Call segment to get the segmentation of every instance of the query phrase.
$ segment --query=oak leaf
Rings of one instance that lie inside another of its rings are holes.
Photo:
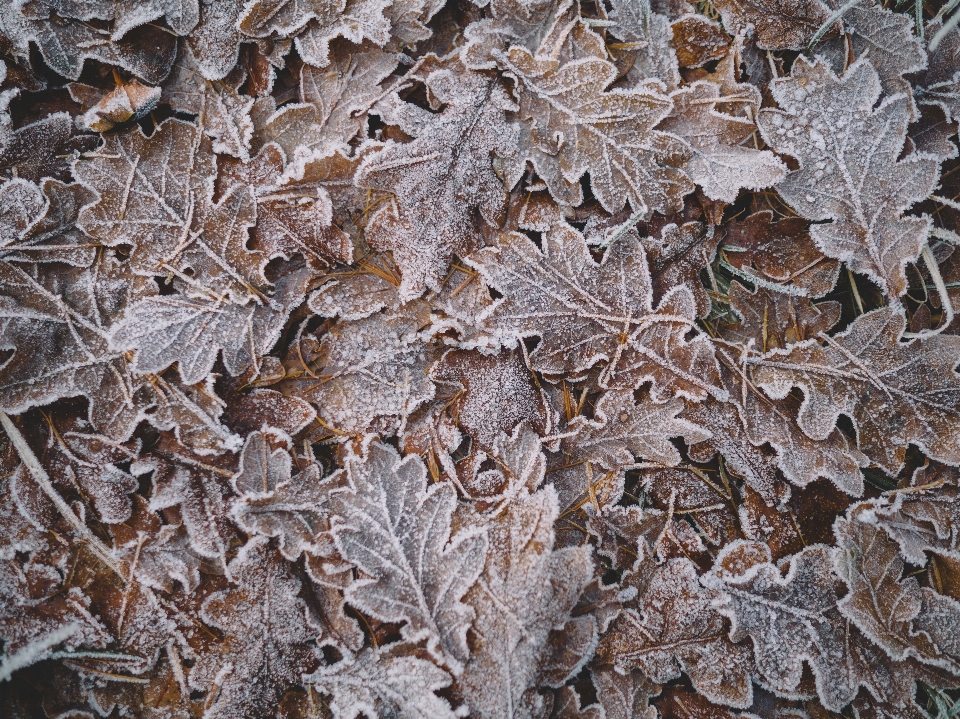
[[[372,216],[365,230],[373,248],[391,252],[403,275],[400,291],[401,300],[413,299],[428,287],[438,289],[452,254],[464,256],[481,244],[477,222],[498,226],[503,219],[506,199],[504,184],[494,166],[494,157],[502,158],[505,165],[516,164],[517,126],[506,119],[505,113],[516,107],[494,78],[460,69],[455,64],[432,71],[424,79],[431,96],[446,107],[436,115],[390,95],[375,108],[391,124],[396,124],[416,139],[406,144],[391,143],[365,160],[357,172],[356,183],[361,187],[394,193],[395,200],[386,202]],[[507,185],[515,183],[516,168],[501,172],[509,177]]]
[[[309,622],[306,605],[297,595],[301,583],[271,548],[266,537],[255,537],[247,542],[228,566],[232,587],[211,594],[204,602],[198,615],[205,623],[222,631],[226,639],[214,651],[201,655],[188,675],[191,688],[209,691],[204,715],[207,719],[259,717],[272,708],[287,688],[300,684],[302,674],[316,667],[316,654],[307,643],[317,637]]]
[[[914,155],[898,161],[911,113],[909,97],[892,96],[873,109],[880,94],[880,77],[864,57],[852,64],[840,79],[821,61],[811,62],[802,58],[795,63],[790,77],[776,80],[771,88],[781,110],[765,109],[758,114],[757,124],[771,148],[796,158],[801,166],[776,187],[781,197],[801,216],[823,223],[811,226],[811,236],[825,255],[844,261],[852,270],[866,275],[895,300],[906,291],[905,266],[917,258],[927,239],[929,220],[917,217],[903,217],[902,212],[931,194],[937,179],[938,163],[933,158]]]
[[[675,393],[698,401],[710,393],[716,372],[712,347],[704,335],[688,341],[683,337],[693,325],[695,310],[693,296],[685,286],[674,288],[664,296],[655,311],[652,305],[652,290],[644,250],[638,241],[629,237],[610,246],[599,264],[592,259],[582,235],[560,218],[547,214],[544,220],[529,225],[543,231],[542,251],[527,237],[518,233],[502,233],[497,244],[474,253],[466,261],[505,297],[493,304],[485,317],[507,343],[538,335],[542,340],[531,356],[532,368],[550,375],[581,373],[601,361],[607,361],[603,376],[609,386],[633,388],[651,378],[654,382],[651,397],[661,402]]]
[[[460,672],[469,654],[465,635],[475,612],[461,600],[483,569],[488,544],[483,533],[474,529],[452,533],[451,521],[456,505],[456,490],[448,482],[427,487],[425,466],[417,456],[401,460],[395,449],[367,439],[363,454],[347,457],[345,471],[350,486],[331,496],[329,503],[333,536],[344,558],[360,567],[367,576],[354,581],[344,592],[348,602],[383,621],[405,622],[400,634],[409,642],[427,639],[427,647],[433,657],[444,662],[455,674]]]
[[[917,444],[932,458],[949,462],[960,462],[960,445],[956,442],[960,380],[954,370],[960,351],[960,342],[951,336],[940,335],[901,343],[906,321],[901,309],[885,307],[860,316],[842,333],[831,338],[824,335],[748,361],[752,368],[752,381],[774,399],[783,399],[794,386],[803,388],[804,399],[797,416],[798,425],[813,439],[823,439],[832,432],[840,414],[852,418],[859,449],[894,476],[902,466],[907,444]],[[935,376],[938,382],[932,387],[930,382]]]
[[[690,155],[688,148],[674,136],[652,128],[671,113],[672,101],[651,82],[630,90],[619,89],[605,90],[617,76],[616,67],[607,60],[589,56],[564,64],[547,56],[535,55],[525,48],[515,46],[498,58],[498,64],[517,79],[521,118],[537,152],[530,158],[556,198],[566,197],[571,192],[567,188],[589,172],[593,193],[608,212],[619,212],[628,200],[635,213],[643,215],[655,211],[667,214],[681,209],[683,196],[692,191],[692,183],[681,168]],[[556,164],[543,162],[540,155],[556,158]]]

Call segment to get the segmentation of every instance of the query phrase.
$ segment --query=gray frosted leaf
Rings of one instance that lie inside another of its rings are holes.
[[[356,579],[345,591],[347,601],[383,621],[405,622],[400,633],[410,642],[426,639],[430,654],[459,674],[469,654],[465,635],[475,612],[461,600],[482,570],[488,544],[482,532],[468,530],[452,534],[451,521],[456,504],[456,491],[451,483],[440,483],[427,487],[425,466],[417,456],[402,460],[393,448],[368,439],[363,456],[351,455],[345,465],[350,487],[332,496],[329,502],[333,535],[344,558],[360,567],[369,577]]]
[[[956,430],[960,419],[960,378],[954,370],[960,351],[960,339],[949,335],[939,335],[906,343],[900,342],[906,323],[902,309],[887,307],[860,315],[847,330],[822,344],[820,340],[812,339],[748,362],[753,366],[752,381],[774,399],[783,399],[794,386],[803,388],[804,399],[797,416],[798,425],[813,439],[824,439],[833,431],[841,413],[853,419],[859,449],[894,476],[902,467],[908,443],[917,444],[932,458],[952,463],[960,462],[960,433]]]
[[[462,69],[458,62],[426,74],[425,82],[432,98],[446,107],[435,115],[390,95],[376,107],[388,123],[397,124],[417,139],[405,144],[392,143],[364,160],[355,177],[357,186],[393,193],[395,200],[387,202],[372,215],[365,231],[373,248],[391,252],[402,274],[400,297],[405,301],[418,296],[428,287],[438,290],[452,255],[464,256],[481,244],[480,225],[497,226],[503,221],[506,198],[504,183],[494,166],[494,157],[504,158],[504,164],[516,164],[517,126],[506,120],[505,112],[515,109],[513,101],[494,79]],[[506,173],[514,184],[514,169]]]
[[[505,296],[489,309],[483,317],[509,345],[524,337],[539,336],[542,340],[530,357],[534,369],[552,375],[579,374],[600,362],[607,363],[600,382],[616,388],[635,388],[645,381],[653,380],[652,398],[662,402],[675,394],[699,401],[710,392],[717,373],[713,349],[705,336],[685,337],[695,322],[695,299],[686,286],[675,287],[665,295],[656,310],[652,305],[652,285],[643,246],[632,236],[612,244],[598,264],[592,258],[582,234],[565,222],[555,207],[546,202],[532,203],[521,226],[543,232],[542,251],[526,236],[513,232],[500,233],[497,244],[474,253],[466,261],[483,275],[485,280]]]
[[[802,58],[795,63],[790,77],[776,80],[771,88],[781,110],[763,109],[756,120],[764,138],[773,149],[796,158],[801,166],[776,187],[780,195],[801,216],[821,223],[811,226],[811,236],[825,255],[844,261],[852,270],[867,275],[895,300],[906,291],[905,265],[916,260],[927,238],[929,222],[926,218],[901,216],[904,211],[931,194],[937,179],[938,163],[932,158],[914,155],[898,161],[911,113],[909,97],[891,96],[874,109],[880,94],[880,79],[870,62],[862,57],[839,78],[820,60],[812,63]]]
[[[682,457],[670,440],[674,437],[683,437],[688,444],[694,444],[710,437],[709,432],[693,423],[679,417],[684,408],[683,400],[673,399],[663,404],[657,404],[647,399],[638,403],[633,400],[633,392],[620,390],[605,392],[596,403],[593,421],[579,416],[567,425],[563,433],[575,433],[562,441],[563,452],[576,460],[584,459],[598,463],[610,469],[629,466],[636,461],[648,460],[671,466],[680,463]]]
[[[856,693],[856,686],[848,677],[844,659],[845,649],[845,619],[837,609],[838,581],[831,572],[831,550],[823,545],[811,545],[792,557],[785,576],[770,560],[768,545],[737,540],[725,546],[718,555],[711,573],[704,575],[701,580],[706,587],[720,591],[717,610],[732,621],[730,638],[737,643],[748,637],[752,640],[757,669],[767,684],[778,692],[791,693],[796,691],[800,683],[805,660],[813,670],[819,696],[824,705],[838,710],[849,702]]]
[[[316,554],[321,553],[318,535],[329,530],[326,503],[331,491],[341,486],[336,480],[322,480],[320,467],[311,462],[295,475],[291,475],[291,457],[288,447],[289,439],[278,432],[268,430],[249,434],[241,454],[239,469],[232,482],[240,497],[231,504],[231,515],[241,528],[248,532],[278,538],[279,551],[287,560],[296,561],[304,551]]]
[[[134,369],[142,373],[158,373],[176,362],[181,377],[186,384],[201,382],[210,373],[220,351],[228,372],[235,376],[257,363],[276,341],[289,313],[302,301],[304,284],[309,280],[309,271],[299,270],[278,281],[277,292],[267,305],[252,301],[243,306],[211,298],[195,299],[179,296],[158,296],[143,300],[128,310],[111,334],[110,345],[120,351],[135,350]]]
[[[335,719],[355,719],[362,714],[366,716],[389,717],[393,719],[452,719],[458,715],[451,709],[447,700],[436,695],[436,691],[447,688],[451,682],[449,674],[431,662],[412,653],[403,654],[404,646],[395,644],[383,649],[364,649],[351,661],[345,660],[320,669],[303,679],[332,698],[329,705]]]
[[[753,698],[751,675],[754,669],[749,646],[730,642],[723,618],[712,605],[717,595],[699,584],[695,566],[686,558],[672,560],[656,569],[635,609],[629,608],[616,620],[611,631],[601,643],[598,652],[603,661],[612,661],[621,673],[637,668],[653,681],[665,683],[679,676],[681,669],[688,674],[695,688],[711,701],[741,708],[749,707]]]
[[[410,413],[434,396],[434,386],[427,375],[433,350],[423,342],[421,332],[429,321],[429,307],[423,301],[414,301],[391,311],[387,310],[354,322],[342,322],[330,327],[319,342],[310,341],[313,350],[304,350],[318,367],[301,378],[285,380],[284,385],[298,390],[301,397],[315,404],[324,422],[338,431],[360,434],[371,426],[388,435],[402,430]]]
[[[786,176],[786,166],[769,151],[756,149],[740,144],[755,132],[756,126],[749,119],[719,112],[714,105],[704,103],[722,97],[721,86],[710,81],[698,81],[671,94],[675,109],[657,128],[681,137],[692,147],[693,154],[684,167],[690,178],[700,186],[709,198],[733,203],[741,189],[759,190],[775,185]],[[754,92],[756,102],[754,107],[759,107],[759,93]]]
[[[587,548],[553,550],[554,538],[553,524],[559,512],[555,490],[549,486],[534,494],[520,493],[487,525],[490,549],[481,578],[467,595],[466,600],[477,612],[473,627],[476,643],[462,676],[455,685],[479,718],[529,718],[539,716],[543,701],[535,695],[538,677],[552,657],[552,648],[548,641],[551,629],[566,624],[581,592],[592,576],[592,562]],[[585,649],[592,650],[592,642]]]

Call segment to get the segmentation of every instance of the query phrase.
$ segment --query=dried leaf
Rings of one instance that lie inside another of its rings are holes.
[[[880,81],[871,64],[862,57],[838,79],[825,64],[800,59],[795,63],[790,77],[775,81],[771,88],[781,110],[764,109],[756,120],[765,140],[776,150],[797,158],[802,168],[789,174],[777,189],[781,197],[802,216],[815,221],[833,220],[811,226],[811,236],[825,255],[844,261],[852,270],[868,276],[894,300],[906,291],[905,265],[917,258],[926,240],[929,222],[923,218],[901,216],[904,211],[930,194],[937,178],[937,162],[931,158],[914,155],[898,161],[911,111],[908,97],[894,96],[873,109],[880,94]]]

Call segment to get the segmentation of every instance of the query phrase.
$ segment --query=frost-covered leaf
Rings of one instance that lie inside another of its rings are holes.
[[[329,502],[333,535],[344,558],[360,567],[369,577],[357,579],[346,590],[347,601],[382,621],[406,622],[400,632],[410,642],[426,639],[431,654],[459,674],[469,654],[465,636],[474,612],[462,599],[482,570],[488,542],[480,531],[451,532],[451,519],[456,503],[456,491],[450,483],[437,484],[427,490],[425,465],[415,456],[402,460],[393,448],[374,441],[365,443],[365,455],[348,457],[345,466],[350,487],[332,496]]]
[[[445,698],[438,697],[435,692],[447,688],[451,682],[449,674],[431,662],[413,654],[405,654],[395,646],[383,649],[365,649],[352,661],[344,660],[331,666],[324,667],[305,677],[305,681],[332,697],[329,705],[335,719],[356,719],[360,714],[394,719],[453,719],[456,715]]]
[[[151,294],[151,287],[144,281],[127,277],[123,266],[112,253],[102,253],[100,260],[93,268],[43,271],[35,277],[11,263],[0,262],[0,343],[15,352],[0,370],[0,394],[4,410],[15,413],[65,397],[84,395],[90,397],[89,418],[92,425],[99,431],[121,440],[127,439],[152,402],[149,391],[140,379],[134,377],[120,353],[108,349],[108,323],[136,298]]]
[[[156,515],[149,510],[147,501],[135,494],[131,517],[125,523],[112,526],[115,544],[114,552],[122,560],[130,563],[138,581],[151,588],[168,592],[173,591],[173,582],[177,581],[188,591],[195,589],[200,581],[199,569],[200,558],[190,550],[188,537],[183,525],[164,525]]]
[[[76,121],[80,128],[97,132],[106,132],[126,122],[139,119],[154,109],[162,94],[159,88],[146,86],[134,80],[129,83],[120,85],[106,94],[96,88],[78,83],[72,83],[68,86],[72,98],[80,103],[85,111]]]
[[[550,32],[566,24],[576,15],[576,4],[570,0],[489,0],[489,16],[468,26],[465,33],[466,43],[463,52],[465,66],[474,69],[490,69],[496,66],[496,53],[507,51],[510,47],[521,46],[535,52]]]
[[[348,143],[366,125],[366,111],[381,95],[380,83],[393,71],[397,62],[396,56],[368,43],[357,47],[339,46],[329,65],[321,69],[305,65],[300,74],[300,104],[286,105],[269,122],[276,126],[291,121],[285,117],[291,113],[297,113],[296,125],[286,132],[296,144],[279,142],[291,160],[300,153],[326,155],[335,147]]]
[[[709,437],[709,433],[693,423],[679,417],[685,405],[681,399],[673,399],[660,405],[647,399],[638,403],[633,400],[633,392],[621,390],[605,392],[595,405],[593,421],[578,415],[562,432],[571,435],[562,441],[563,451],[576,460],[584,459],[598,463],[610,469],[629,466],[636,461],[648,460],[667,465],[677,465],[681,460],[680,453],[670,440],[675,437],[683,437],[688,444],[695,444]]]
[[[173,71],[163,86],[163,99],[175,110],[196,115],[198,123],[212,140],[214,152],[223,153],[245,159],[249,156],[250,143],[254,127],[249,113],[255,99],[238,93],[238,87],[244,79],[242,72],[236,71],[221,79],[211,80],[204,77],[203,68],[188,43],[182,51]]]
[[[515,46],[497,59],[501,67],[517,78],[521,117],[530,136],[530,158],[556,198],[579,197],[579,188],[571,189],[589,171],[592,191],[606,210],[617,213],[628,200],[635,213],[646,214],[652,211],[667,213],[681,208],[682,197],[694,189],[690,180],[680,167],[689,157],[689,150],[676,137],[652,128],[671,113],[672,103],[653,83],[629,90],[619,89],[605,90],[617,76],[616,66],[603,58],[589,56],[563,64],[549,56],[535,55],[525,48]]]
[[[626,609],[615,622],[612,629],[598,649],[600,658],[615,664],[618,671],[625,673],[638,668],[654,682],[665,683],[679,676],[681,669],[689,676],[695,688],[710,701],[746,709],[752,702],[752,656],[748,645],[731,643],[723,618],[711,604],[718,594],[700,586],[694,565],[688,559],[674,559],[656,569],[635,609]]]
[[[61,15],[47,3],[36,2],[10,3],[5,19],[8,32],[19,54],[28,55],[28,41],[35,42],[48,66],[61,76],[74,80],[79,79],[87,59],[120,66],[151,84],[159,83],[169,72],[177,53],[177,37],[167,29],[147,22],[125,32],[121,22],[118,34],[105,30],[93,23]],[[191,5],[195,8],[196,2],[170,2],[170,6],[186,10]],[[95,3],[103,7],[112,7],[113,3]],[[189,27],[189,11],[185,16],[185,26]],[[157,6],[161,3],[144,3],[146,7]],[[134,9],[141,3],[130,3]]]
[[[763,353],[776,348],[785,348],[798,342],[817,337],[821,332],[826,333],[839,321],[842,307],[840,303],[831,301],[814,304],[807,298],[779,292],[763,287],[752,293],[735,280],[730,285],[728,292],[731,307],[740,317],[740,322],[723,328],[722,333],[725,339],[745,345],[752,342],[755,349]]]
[[[927,634],[916,631],[912,625],[921,608],[921,588],[914,577],[901,578],[905,566],[897,545],[880,527],[867,521],[863,515],[852,510],[852,518],[838,520],[834,527],[838,542],[835,558],[836,573],[846,582],[848,592],[838,603],[840,611],[894,660],[903,660],[908,654],[930,663],[943,663],[945,658],[936,656],[940,653]]]
[[[947,34],[933,52],[928,52],[928,66],[923,74],[918,87],[914,89],[918,101],[921,105],[928,104],[939,105],[943,110],[948,121],[955,123],[960,119],[960,48],[960,33],[952,32]],[[927,24],[926,35],[930,38],[935,37],[942,27],[942,19],[937,19]]]
[[[602,360],[607,362],[603,377],[608,385],[635,387],[649,379],[654,380],[653,399],[659,402],[674,394],[700,400],[712,389],[716,370],[712,347],[704,335],[686,341],[685,336],[693,326],[695,308],[692,293],[682,286],[669,291],[654,311],[645,254],[639,242],[629,237],[611,245],[598,265],[593,259],[581,234],[548,211],[544,219],[531,220],[530,227],[544,231],[542,250],[524,235],[512,232],[501,234],[497,244],[473,254],[468,260],[505,297],[491,308],[488,321],[507,339],[539,336],[542,342],[530,356],[534,369],[552,375],[583,372]]]
[[[706,317],[710,312],[711,298],[700,280],[700,273],[714,260],[720,237],[698,222],[687,222],[680,225],[669,223],[661,229],[658,236],[642,237],[640,241],[645,249],[650,270],[654,301],[658,302],[677,286],[683,285],[692,292],[695,299],[697,316]]]
[[[538,673],[549,658],[548,638],[551,629],[565,624],[580,593],[592,574],[592,565],[587,548],[553,549],[554,539],[553,523],[558,513],[556,494],[550,487],[531,495],[524,493],[515,498],[488,526],[489,549],[485,567],[477,583],[467,594],[466,601],[476,612],[472,633],[471,656],[456,686],[478,717],[535,717],[542,705],[535,688]],[[562,684],[567,677],[561,676],[556,684]],[[584,650],[593,651],[589,644]]]
[[[292,475],[292,463],[289,451],[284,445],[286,439],[271,432],[253,432],[248,437],[240,457],[239,469],[231,481],[240,497],[232,502],[231,515],[240,527],[249,533],[278,538],[278,549],[287,560],[295,561],[305,551],[321,555],[323,542],[317,535],[330,529],[325,504],[331,491],[340,485],[332,480],[322,480],[320,467],[312,463],[305,466],[296,475]]]
[[[902,467],[907,444],[917,444],[931,457],[948,462],[960,462],[960,444],[953,439],[960,436],[957,431],[960,378],[953,370],[960,356],[960,341],[953,336],[941,335],[905,343],[901,341],[906,322],[902,310],[887,307],[862,315],[843,333],[827,339],[812,339],[783,350],[773,350],[762,358],[747,361],[753,366],[753,382],[775,399],[782,399],[795,386],[803,389],[804,399],[797,416],[798,424],[811,438],[822,439],[831,434],[841,413],[851,418],[855,429],[859,448],[893,476]]]
[[[329,63],[329,45],[334,38],[341,36],[359,45],[366,38],[383,47],[390,37],[390,23],[383,13],[391,4],[391,0],[255,0],[245,5],[238,26],[244,34],[255,37],[268,37],[273,34],[296,36],[296,48],[305,62],[319,68],[325,68]]]
[[[660,688],[638,671],[634,671],[624,675],[607,666],[595,668],[592,672],[592,679],[597,691],[598,699],[604,711],[604,719],[657,719],[657,710],[648,704],[650,699]]]
[[[878,523],[898,544],[906,560],[914,564],[923,565],[927,560],[926,550],[933,551],[941,555],[960,557],[960,496],[955,468],[935,465],[920,468],[914,473],[909,487],[897,494],[889,506],[875,508]]]
[[[233,587],[214,593],[205,600],[199,613],[201,620],[224,633],[225,640],[213,652],[202,654],[190,672],[189,680],[191,688],[208,691],[204,719],[253,719],[272,709],[285,690],[300,684],[302,674],[316,668],[317,656],[307,643],[316,637],[316,632],[309,624],[306,605],[297,597],[301,583],[270,546],[267,537],[256,537],[247,542],[229,565],[228,572]]]
[[[500,433],[510,434],[523,421],[542,426],[546,419],[546,412],[543,401],[519,352],[503,352],[498,355],[485,355],[476,351],[454,350],[444,355],[431,369],[431,376],[436,382],[458,383],[463,389],[452,410],[458,424],[486,451],[492,450],[494,442]]]
[[[921,40],[916,36],[914,19],[905,14],[895,12],[872,1],[855,4],[842,15],[847,39],[836,37],[818,48],[817,55],[826,58],[839,74],[847,64],[848,51],[854,57],[867,56],[871,64],[877,72],[885,95],[906,94],[912,107],[911,84],[904,76],[925,69],[928,61]],[[835,0],[828,0],[830,7],[839,7]]]
[[[391,143],[362,162],[355,181],[359,186],[393,193],[395,200],[386,202],[371,218],[365,230],[373,248],[391,252],[403,276],[399,295],[404,301],[420,295],[428,287],[438,290],[452,255],[466,255],[480,244],[480,225],[498,226],[503,220],[506,197],[504,185],[494,166],[494,157],[515,161],[518,127],[506,120],[505,112],[516,107],[494,78],[464,70],[458,63],[429,72],[424,81],[433,99],[446,107],[436,115],[391,96],[376,107],[387,122],[398,125],[416,139],[408,143]]]
[[[110,346],[119,351],[135,351],[133,366],[138,373],[158,373],[176,362],[181,379],[188,384],[200,382],[210,373],[219,353],[228,372],[235,375],[258,363],[260,357],[274,345],[289,314],[302,301],[304,288],[310,277],[309,270],[298,270],[278,281],[276,293],[264,303],[251,301],[244,305],[231,303],[208,290],[206,296],[192,298],[180,296],[156,296],[142,300],[127,311],[110,336]]]
[[[837,608],[838,581],[831,572],[832,560],[829,548],[822,545],[811,545],[792,557],[785,575],[770,560],[770,549],[764,544],[736,541],[727,545],[718,555],[713,570],[701,579],[705,586],[722,592],[716,609],[732,621],[731,640],[738,642],[748,637],[752,640],[757,669],[767,684],[778,692],[794,694],[800,683],[804,661],[812,668],[819,696],[824,706],[838,710],[853,698],[855,687],[850,685],[845,666],[844,620]]]
[[[327,267],[330,258],[342,262],[351,262],[353,254],[351,240],[336,224],[342,219],[334,215],[335,210],[353,208],[352,195],[360,193],[353,185],[354,174],[364,155],[363,149],[351,158],[338,151],[310,157],[294,168],[287,165],[281,148],[272,142],[263,147],[251,161],[243,163],[223,163],[217,183],[227,192],[241,196],[251,189],[256,200],[256,227],[252,229],[253,245],[267,257],[286,256],[300,252],[312,267]]]
[[[355,322],[342,322],[330,328],[319,341],[303,339],[290,364],[300,376],[283,383],[317,406],[319,415],[327,425],[339,432],[361,433],[369,427],[376,427],[386,433],[394,433],[403,427],[408,416],[420,405],[433,397],[434,387],[427,375],[430,362],[429,351],[422,341],[420,333],[429,321],[429,306],[416,300],[393,311],[385,311]]]
[[[109,246],[124,244],[135,245],[130,259],[135,272],[154,275],[164,271],[163,265],[173,260],[192,238],[193,221],[212,200],[215,159],[208,147],[203,147],[203,135],[197,126],[172,118],[162,124],[149,139],[138,127],[108,136],[104,146],[95,153],[89,153],[74,164],[74,173],[80,182],[98,193],[99,200],[82,211],[78,224],[87,233]]]
[[[809,223],[799,218],[787,218],[774,222],[772,211],[762,211],[750,215],[743,221],[732,221],[726,224],[723,248],[725,261],[733,266],[765,281],[786,285],[802,295],[819,297],[830,291],[836,283],[840,266],[837,260],[826,257],[810,237]]]
[[[658,127],[681,137],[691,146],[693,154],[684,166],[688,175],[711,199],[734,203],[741,188],[758,190],[775,185],[785,177],[786,169],[782,162],[767,150],[759,150],[741,144],[755,132],[756,127],[750,120],[718,111],[714,102],[722,97],[721,86],[710,81],[699,81],[672,93],[671,98],[674,103],[674,110]],[[754,91],[755,106],[759,108],[759,93]]]
[[[739,33],[751,25],[755,28],[758,45],[764,49],[778,50],[791,49],[799,50],[805,48],[814,35],[830,16],[830,8],[820,0],[718,0],[716,6],[722,17],[725,27],[731,32]]]
[[[895,300],[906,291],[905,266],[917,258],[926,240],[929,222],[923,218],[902,216],[902,212],[929,195],[937,179],[938,163],[932,158],[914,155],[898,160],[906,135],[906,127],[910,117],[909,97],[892,96],[873,109],[880,95],[880,80],[871,63],[862,57],[839,78],[821,61],[811,63],[801,57],[794,65],[791,76],[775,81],[771,88],[781,110],[764,109],[756,120],[765,140],[773,149],[798,159],[801,169],[791,172],[777,188],[779,194],[799,215],[815,221],[833,220],[811,226],[811,236],[825,255],[844,261],[853,271],[867,275]]]
[[[149,506],[150,512],[178,507],[193,550],[200,556],[219,560],[224,570],[228,539],[236,532],[227,523],[226,515],[228,506],[228,482],[231,472],[194,456],[166,438],[159,447],[141,457],[130,466],[133,476],[141,476],[151,472],[152,490]]]

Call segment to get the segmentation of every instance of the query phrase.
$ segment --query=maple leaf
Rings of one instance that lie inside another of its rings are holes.
[[[752,703],[752,658],[749,648],[729,641],[723,619],[711,605],[717,594],[700,586],[695,567],[688,559],[675,559],[657,568],[635,610],[627,609],[616,619],[612,629],[599,646],[598,655],[601,661],[614,663],[619,672],[626,673],[636,667],[654,682],[665,683],[679,676],[681,667],[698,691],[711,701],[745,709]]]
[[[425,639],[430,653],[458,674],[468,656],[466,633],[474,612],[460,600],[481,573],[488,543],[482,532],[467,530],[452,536],[451,520],[456,504],[456,492],[451,484],[435,484],[428,490],[423,462],[415,456],[402,460],[393,448],[367,439],[362,456],[352,455],[345,462],[349,488],[332,495],[329,502],[333,535],[343,557],[360,567],[369,577],[355,580],[344,592],[348,602],[383,621],[405,622],[400,634],[410,643]]]
[[[352,661],[344,660],[334,665],[321,668],[303,679],[333,697],[329,705],[335,719],[355,719],[360,715],[396,717],[400,719],[452,719],[459,715],[452,711],[446,699],[439,697],[434,693],[449,687],[452,678],[445,671],[426,659],[402,652],[403,645],[381,649],[365,649]]]
[[[657,127],[681,137],[691,146],[693,155],[683,167],[692,180],[697,183],[711,199],[734,203],[741,188],[758,190],[775,185],[785,177],[786,169],[782,162],[767,150],[759,150],[741,145],[755,130],[755,124],[747,119],[718,111],[716,105],[722,98],[720,84],[701,80],[670,94],[674,104],[673,112]],[[755,107],[759,108],[760,93],[754,90],[751,98]]]
[[[830,8],[820,0],[719,0],[716,6],[721,15],[725,27],[731,32],[740,33],[750,25],[754,26],[759,48],[772,50],[805,49],[812,38],[830,16]]]
[[[428,287],[438,289],[452,254],[466,255],[480,244],[477,222],[497,227],[503,219],[506,199],[504,184],[494,165],[494,157],[501,158],[508,167],[516,162],[517,126],[506,121],[505,113],[516,107],[495,78],[459,69],[456,64],[431,71],[423,80],[435,101],[446,105],[440,113],[432,114],[392,95],[375,107],[388,123],[395,124],[417,139],[405,144],[391,143],[363,161],[354,180],[361,187],[390,192],[396,197],[374,212],[365,230],[373,248],[391,252],[403,275],[399,296],[405,301],[418,296]],[[504,169],[509,186],[516,182],[516,169]]]
[[[637,240],[627,237],[609,247],[599,265],[592,259],[583,236],[561,219],[548,216],[545,223],[529,225],[545,231],[541,250],[527,237],[515,232],[502,233],[496,245],[476,252],[467,259],[504,297],[489,308],[486,318],[507,342],[538,335],[542,341],[530,357],[534,369],[551,375],[580,373],[601,361],[608,361],[604,376],[607,385],[632,388],[653,378],[652,399],[662,402],[675,393],[699,401],[711,390],[716,371],[712,347],[704,335],[687,342],[683,336],[692,328],[695,316],[694,298],[683,285],[668,292],[655,311],[652,306],[651,285],[643,248]]]
[[[749,636],[752,640],[757,669],[767,684],[778,692],[794,693],[800,682],[804,660],[808,662],[813,672],[819,696],[824,705],[838,710],[853,698],[856,686],[850,686],[843,660],[845,650],[843,626],[844,620],[837,608],[837,580],[831,573],[831,551],[824,545],[810,545],[791,557],[786,576],[770,561],[770,551],[767,545],[739,540],[730,543],[718,554],[713,571],[700,579],[705,586],[722,592],[716,609],[731,620],[731,641],[738,642]]]
[[[909,97],[893,96],[874,109],[881,90],[878,75],[866,58],[859,59],[839,79],[822,61],[810,62],[802,58],[793,67],[791,77],[776,80],[771,88],[781,110],[763,109],[756,120],[764,139],[773,149],[796,158],[801,166],[777,186],[778,193],[799,215],[815,221],[833,220],[811,226],[811,236],[825,255],[844,261],[852,270],[866,275],[895,300],[906,291],[905,265],[917,258],[927,239],[929,221],[923,218],[902,216],[902,212],[931,193],[937,180],[938,164],[933,158],[914,155],[898,161],[910,116]]]
[[[253,719],[274,706],[286,688],[300,684],[302,673],[315,668],[317,661],[314,652],[307,643],[317,636],[309,623],[305,603],[297,597],[301,583],[271,548],[266,537],[255,537],[246,543],[227,568],[234,587],[211,594],[203,603],[199,616],[206,623],[224,632],[225,638],[215,651],[200,656],[190,673],[189,680],[191,688],[209,691],[204,718],[209,719],[246,717]]]
[[[287,440],[275,432],[253,432],[248,436],[240,457],[239,470],[231,481],[240,497],[232,502],[231,516],[245,532],[278,538],[278,550],[288,560],[295,561],[304,551],[321,554],[317,535],[330,529],[325,504],[331,490],[340,486],[332,481],[321,482],[321,469],[315,464],[309,464],[292,477],[290,451],[283,445]],[[271,445],[277,441],[281,446],[275,450]]]
[[[960,462],[960,445],[948,439],[957,435],[959,379],[954,370],[960,351],[960,342],[953,337],[940,335],[907,343],[900,342],[906,323],[902,310],[887,306],[858,317],[846,331],[832,338],[811,339],[782,350],[773,350],[762,358],[747,361],[752,367],[752,381],[774,399],[783,399],[794,386],[803,388],[804,399],[797,416],[798,425],[813,439],[822,439],[829,435],[841,413],[852,419],[859,448],[893,476],[902,468],[907,444],[917,444],[931,457],[946,462]],[[929,383],[934,376],[937,384]]]
[[[329,44],[336,36],[341,36],[359,45],[365,38],[383,46],[390,39],[390,23],[383,13],[391,4],[390,0],[255,0],[246,4],[237,24],[243,34],[255,37],[267,37],[273,34],[296,36],[295,41],[298,52],[305,62],[320,68],[326,67],[329,62]]]
[[[631,90],[616,89],[597,93],[612,83],[617,75],[616,67],[604,59],[590,56],[563,64],[547,56],[535,55],[525,48],[515,46],[497,58],[498,64],[517,79],[521,118],[527,121],[532,144],[537,150],[531,158],[538,171],[558,199],[570,193],[565,187],[576,183],[589,171],[593,193],[608,212],[618,212],[628,200],[635,213],[643,214],[655,211],[667,214],[681,209],[683,196],[692,191],[692,183],[680,167],[689,157],[689,149],[673,135],[652,129],[671,112],[672,102],[651,83]],[[542,156],[556,157],[556,164],[542,161]]]
[[[550,656],[549,635],[552,628],[566,624],[580,593],[592,575],[592,565],[587,548],[553,549],[554,535],[553,524],[558,514],[556,492],[549,486],[533,494],[519,493],[487,527],[490,550],[480,579],[467,595],[466,602],[477,611],[471,634],[471,656],[455,685],[479,717],[530,717],[538,715],[537,709],[542,701],[536,694],[537,675]],[[592,641],[580,650],[591,652]],[[555,684],[562,685],[566,679],[564,674]]]
[[[688,444],[695,444],[707,438],[710,434],[696,425],[679,417],[685,405],[681,399],[673,399],[663,404],[657,404],[649,400],[635,403],[632,391],[621,390],[605,392],[595,404],[594,421],[579,416],[569,423],[562,433],[572,435],[562,441],[563,452],[575,460],[584,458],[601,464],[610,469],[630,466],[636,461],[644,459],[670,466],[679,464],[682,458],[670,441],[671,437],[683,437]]]

